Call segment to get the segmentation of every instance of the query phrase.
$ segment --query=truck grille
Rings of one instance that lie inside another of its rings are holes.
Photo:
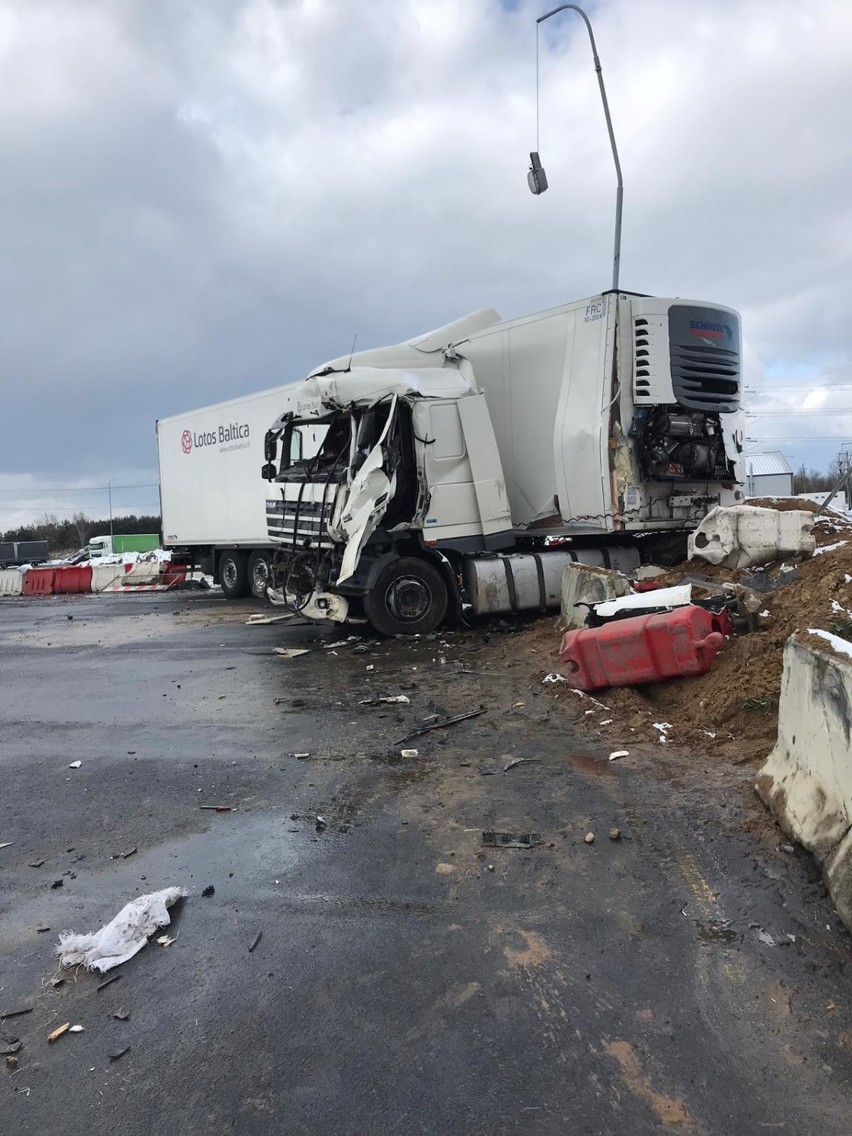
[[[695,344],[684,347],[673,343],[671,347],[671,366],[673,390],[678,402],[687,408],[733,412],[739,408],[740,361],[738,352],[720,347],[705,347]]]
[[[266,500],[267,529],[270,539],[278,543],[287,543],[303,548],[308,541],[310,547],[328,547],[332,543],[328,535],[327,529],[333,513],[334,499],[324,503],[314,501]]]

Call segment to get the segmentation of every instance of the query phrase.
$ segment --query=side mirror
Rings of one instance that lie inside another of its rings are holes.
[[[271,461],[262,466],[261,473],[262,477],[269,482],[275,478],[277,471],[275,465]]]
[[[275,459],[277,446],[277,436],[270,431],[265,435],[264,444],[264,455],[267,461],[270,462]]]
[[[548,182],[547,177],[537,152],[530,152],[530,159],[531,164],[527,175],[528,183],[530,190],[534,195],[538,195],[546,191],[548,187]]]

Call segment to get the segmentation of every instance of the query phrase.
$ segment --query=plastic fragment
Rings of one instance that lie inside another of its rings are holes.
[[[625,750],[617,750],[610,753],[608,760],[613,761],[629,755],[629,751]]]
[[[69,768],[74,769],[79,769],[83,763],[79,760],[69,763]]]

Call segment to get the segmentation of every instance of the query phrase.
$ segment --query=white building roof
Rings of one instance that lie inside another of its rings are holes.
[[[746,459],[748,476],[761,476],[783,474],[792,474],[793,472],[783,454],[779,451],[756,454],[746,455]]]

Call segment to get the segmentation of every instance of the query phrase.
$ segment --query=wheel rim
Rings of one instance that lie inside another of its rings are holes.
[[[226,588],[233,589],[237,581],[237,565],[232,559],[228,558],[223,561],[221,574],[222,576],[222,582]]]
[[[258,559],[253,566],[252,579],[252,583],[254,594],[261,597],[265,596],[267,588],[269,584],[269,566],[265,560]]]
[[[387,590],[385,599],[388,612],[397,620],[404,623],[413,623],[422,619],[432,606],[432,592],[427,583],[416,576],[406,576],[394,581]]]

